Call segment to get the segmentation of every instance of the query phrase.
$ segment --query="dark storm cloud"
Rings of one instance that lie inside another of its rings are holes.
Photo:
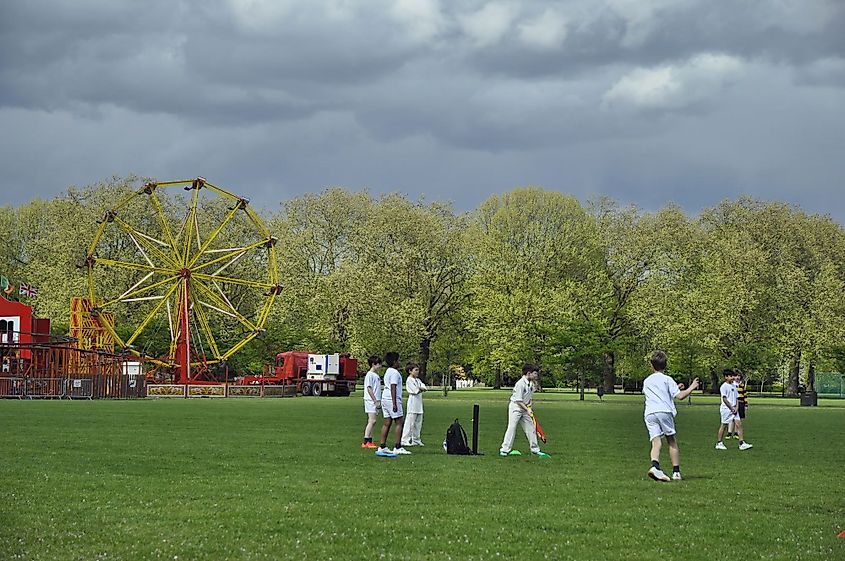
[[[134,173],[165,178],[204,174],[223,184],[241,185],[266,204],[332,183],[455,200],[459,208],[471,208],[487,195],[531,182],[586,197],[600,192],[652,208],[672,199],[693,210],[742,193],[789,200],[845,218],[845,206],[837,192],[843,167],[835,149],[845,141],[845,9],[840,2],[822,0],[739,2],[692,0],[577,0],[566,2],[387,0],[359,3],[342,1],[183,0],[142,2],[14,2],[0,7],[0,124],[6,132],[0,155],[8,201],[56,193],[72,183],[91,183],[114,174]]]

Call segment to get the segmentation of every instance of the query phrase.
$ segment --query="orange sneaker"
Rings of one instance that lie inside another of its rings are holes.
[[[378,445],[373,442],[368,442],[366,443],[362,443],[361,448],[364,449],[377,449]]]

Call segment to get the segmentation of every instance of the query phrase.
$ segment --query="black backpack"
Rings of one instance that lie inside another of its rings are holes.
[[[457,418],[449,428],[446,433],[445,445],[447,454],[464,455],[473,455],[467,443],[467,437],[463,428]]]

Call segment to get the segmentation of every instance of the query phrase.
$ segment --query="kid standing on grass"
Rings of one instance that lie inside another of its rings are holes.
[[[410,363],[407,368],[408,372],[408,377],[406,380],[406,388],[409,395],[407,406],[407,413],[402,434],[401,442],[402,446],[425,446],[420,438],[423,415],[422,393],[427,391],[427,387],[419,378],[419,366],[414,363]]]
[[[512,449],[517,425],[521,425],[528,439],[531,452],[541,458],[547,458],[551,456],[541,451],[537,442],[537,433],[533,417],[532,405],[533,391],[533,382],[539,378],[539,367],[527,363],[523,368],[523,376],[515,385],[509,402],[508,425],[500,450],[500,456],[514,456],[521,455],[520,451]]]
[[[751,449],[753,445],[745,442],[742,422],[738,415],[738,394],[737,389],[732,383],[736,375],[730,368],[723,371],[724,382],[720,388],[720,411],[721,423],[718,432],[716,450],[725,450],[727,449],[723,442],[723,437],[730,423],[733,422],[740,440],[739,449],[744,450]]]
[[[397,368],[399,361],[399,354],[395,352],[390,352],[385,355],[385,361],[388,366],[384,378],[384,386],[381,404],[384,418],[384,422],[381,432],[380,446],[376,452],[377,456],[395,456],[401,454],[410,454],[410,452],[404,449],[401,444],[401,437],[403,430],[402,386],[402,378]],[[394,450],[386,448],[386,443],[390,429],[393,424],[395,424]]]
[[[733,384],[737,390],[738,402],[737,400],[738,410],[738,416],[743,422],[746,416],[747,400],[747,379],[739,369],[734,370],[735,376]],[[729,424],[726,439],[735,438],[739,438],[735,429],[735,424],[732,420]]]
[[[365,427],[364,438],[361,448],[372,449],[379,447],[373,441],[372,432],[378,417],[378,411],[381,406],[381,400],[380,396],[381,388],[381,381],[378,371],[381,366],[381,358],[374,355],[368,358],[369,370],[364,379],[364,393],[363,397],[364,405],[364,410],[368,417],[368,421]]]
[[[644,380],[642,391],[645,397],[644,419],[651,443],[651,467],[648,472],[648,476],[654,480],[665,482],[682,479],[679,462],[679,448],[677,442],[674,418],[677,413],[674,400],[683,400],[694,390],[699,386],[699,381],[696,377],[687,389],[682,390],[672,378],[665,374],[667,363],[667,357],[665,352],[658,350],[653,353],[650,361],[654,372]],[[673,467],[673,471],[671,479],[660,468],[659,460],[664,436],[669,446],[669,454]]]

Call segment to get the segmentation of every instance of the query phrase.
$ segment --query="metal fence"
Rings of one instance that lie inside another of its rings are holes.
[[[20,377],[2,377],[0,380],[0,397],[9,398],[15,398],[22,399],[26,397],[26,383],[24,378]]]
[[[57,378],[27,378],[25,381],[25,387],[26,397],[31,398],[56,398],[60,399],[64,397],[66,388],[65,379]]]
[[[845,374],[837,373],[816,373],[815,387],[817,392],[820,396],[831,397],[845,397]]]
[[[90,377],[56,378],[28,377],[0,377],[0,398],[35,399],[58,399],[141,398],[146,397],[144,377],[124,376],[120,377],[99,375]]]
[[[94,391],[94,380],[92,379],[74,378],[76,379],[64,379],[65,394],[68,398],[75,399],[93,399]]]

